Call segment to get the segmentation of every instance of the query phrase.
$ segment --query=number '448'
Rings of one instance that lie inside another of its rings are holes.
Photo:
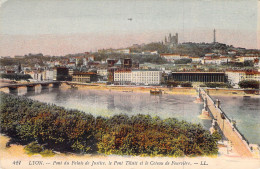
[[[13,161],[13,165],[20,165],[21,163],[21,161]]]

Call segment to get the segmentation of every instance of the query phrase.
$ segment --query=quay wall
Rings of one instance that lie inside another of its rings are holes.
[[[208,88],[206,89],[208,93],[208,94],[213,95],[223,95],[242,96],[258,95],[260,94],[260,90],[258,89],[233,89],[217,88]]]
[[[162,93],[165,94],[177,94],[192,95],[196,95],[197,93],[196,89],[191,87],[180,87],[170,88],[158,86],[129,86],[111,85],[106,85],[94,84],[90,84],[70,83],[76,86],[80,89],[86,89],[105,90],[113,90],[117,91],[136,92],[142,92],[149,93],[151,89],[152,90],[162,90]]]

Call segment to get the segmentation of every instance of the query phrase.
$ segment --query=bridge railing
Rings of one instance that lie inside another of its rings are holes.
[[[217,107],[215,106],[216,109],[221,115],[222,113],[227,122],[233,130],[237,135],[243,142],[247,148],[251,151],[250,147],[249,146],[250,143],[249,142],[246,138],[239,130],[236,125],[233,124],[233,122],[220,107]],[[199,91],[200,91],[204,94],[206,95],[207,101],[208,101],[215,105],[215,103],[212,97],[208,94],[207,93],[204,89],[200,88]],[[207,108],[210,113],[212,114],[211,110],[208,108]],[[224,131],[223,132],[224,134]]]

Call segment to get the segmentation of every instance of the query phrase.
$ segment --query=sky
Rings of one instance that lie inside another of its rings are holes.
[[[179,33],[179,42],[213,42],[213,29],[216,29],[216,38],[218,42],[224,43],[238,47],[242,47],[254,49],[260,49],[260,44],[257,35],[259,36],[259,21],[260,15],[258,11],[260,1],[254,0],[43,0],[0,0],[0,56],[7,56],[22,55],[30,53],[42,53],[46,55],[64,55],[72,53],[79,53],[106,48],[114,48],[127,47],[133,44],[137,44],[162,41],[167,34]],[[127,19],[132,17],[132,21]]]

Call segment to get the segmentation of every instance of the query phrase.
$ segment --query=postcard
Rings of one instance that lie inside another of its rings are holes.
[[[260,21],[260,1],[254,0],[47,0],[0,0],[0,150],[0,169],[7,169],[91,169],[116,168],[135,169],[143,168],[186,169],[202,168],[209,169],[260,169],[260,89]]]

